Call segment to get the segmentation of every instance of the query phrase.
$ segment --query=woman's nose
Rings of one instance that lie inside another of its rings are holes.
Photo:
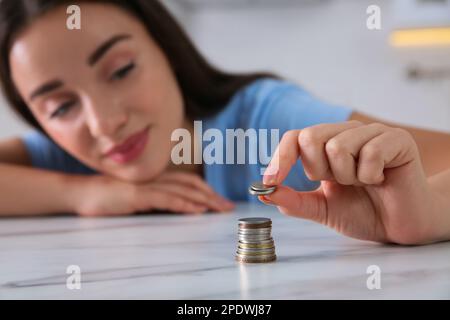
[[[126,108],[122,107],[116,99],[99,101],[100,99],[93,101],[92,99],[86,104],[87,118],[87,124],[92,136],[98,138],[103,136],[114,137],[117,131],[127,123],[128,119],[128,114]]]

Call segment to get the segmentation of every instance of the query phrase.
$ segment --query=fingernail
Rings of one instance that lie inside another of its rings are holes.
[[[230,202],[229,200],[223,199],[221,202],[221,203],[225,208],[230,209],[234,208],[234,203]]]
[[[277,166],[269,165],[264,172],[264,175],[276,175],[278,172],[278,168],[275,167]]]
[[[233,203],[231,202],[227,199],[221,196],[222,195],[217,195],[216,200],[216,201],[222,205],[229,205]]]
[[[232,210],[233,209],[235,208],[235,204],[232,202],[228,202],[228,209]]]
[[[274,175],[267,175],[265,174],[263,178],[263,183],[267,185],[275,185],[277,181],[277,177],[278,173]]]
[[[277,181],[278,171],[279,173],[278,167],[271,165],[269,165],[266,169],[264,173],[263,179],[263,183],[269,185],[275,185]]]

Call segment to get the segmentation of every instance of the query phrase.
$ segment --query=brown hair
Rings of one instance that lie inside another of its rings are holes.
[[[194,46],[190,39],[167,9],[158,0],[93,0],[97,2],[101,2],[116,5],[130,12],[140,20],[166,55],[175,74],[183,96],[186,110],[186,116],[192,119],[211,116],[220,111],[237,91],[248,84],[260,78],[277,76],[267,73],[235,74],[222,71],[210,65]],[[14,40],[15,36],[35,19],[48,11],[71,1],[51,0],[0,0],[0,48],[1,52],[0,67],[0,76],[2,88],[5,96],[10,105],[28,124],[45,133],[17,91],[11,77],[9,62],[9,53]]]

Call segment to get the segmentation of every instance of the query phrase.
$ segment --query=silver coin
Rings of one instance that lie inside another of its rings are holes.
[[[264,245],[274,244],[274,241],[271,237],[270,239],[264,240],[259,241],[257,244]],[[238,245],[244,244],[248,244],[252,245],[256,243],[255,242],[251,242],[244,240],[242,242],[242,240],[238,242]]]
[[[269,231],[253,232],[248,232],[240,230],[239,229],[238,234],[244,235],[242,236],[248,235],[250,236],[255,235],[270,234],[273,232]],[[255,230],[254,228],[253,230]],[[258,230],[257,228],[256,230]]]
[[[271,238],[271,234],[267,234],[253,235],[244,235],[238,234],[238,238],[240,239],[247,240],[269,240]]]
[[[262,248],[257,249],[255,248],[239,248],[238,246],[237,252],[241,254],[268,254],[275,253],[275,247],[267,248],[262,249]]]
[[[253,217],[249,218],[242,218],[238,220],[240,225],[258,225],[262,224],[271,223],[271,219],[270,218],[260,217]]]
[[[268,243],[242,243],[240,240],[238,243],[238,248],[249,249],[266,249],[274,247],[274,242],[272,241]]]
[[[249,235],[245,234],[239,234],[238,232],[238,237],[244,239],[252,240],[256,239],[267,240],[271,238],[271,234],[270,233],[264,234]]]
[[[272,193],[276,190],[276,186],[267,186],[259,182],[254,182],[256,183],[252,183],[248,190],[250,194],[255,195],[267,195]]]
[[[255,255],[250,256],[246,254],[243,254],[236,252],[236,256],[238,256],[244,258],[249,257],[247,258],[259,259],[257,258],[262,259],[272,257],[276,254],[268,253],[269,254]]]
[[[261,257],[266,258],[264,257],[275,255],[275,253],[274,251],[265,253],[242,253],[238,251],[237,250],[236,255],[240,255],[242,257],[253,258],[257,258]]]
[[[261,254],[251,254],[236,252],[236,256],[242,257],[246,258],[261,259],[267,258],[275,255],[275,253],[274,252],[270,252]]]
[[[239,239],[240,244],[241,243],[248,244],[265,244],[273,242],[273,238],[272,237],[264,240],[244,239]]]
[[[238,246],[238,249],[251,252],[258,251],[270,250],[275,249],[275,246],[272,244],[265,247],[246,247]]]
[[[248,228],[243,228],[240,226],[239,225],[238,231],[242,232],[253,233],[258,233],[271,232],[272,228],[270,225],[270,227],[266,227]],[[264,224],[261,224],[257,226],[264,226]]]
[[[239,224],[239,230],[256,229],[267,228],[271,228],[272,226],[272,222],[265,222],[267,223],[257,224]]]
[[[253,238],[251,238],[239,237],[238,240],[241,241],[246,241],[248,244],[248,242],[253,243],[257,243],[262,241],[269,240],[272,238],[270,237]]]
[[[275,249],[275,246],[273,246],[265,248],[243,248],[239,246],[238,245],[238,250],[241,250],[243,253],[248,252],[250,253],[255,252],[263,252],[270,251]]]
[[[261,243],[259,242],[264,241],[270,239],[269,237],[265,238],[254,238],[250,239],[240,238],[237,240],[242,241],[247,241],[247,243],[249,242],[254,244],[257,243]]]
[[[265,191],[270,190],[274,191],[276,188],[276,186],[272,186],[266,185],[260,182],[253,182],[250,187],[252,189],[256,191]]]
[[[235,260],[240,263],[252,263],[250,264],[257,263],[270,263],[276,261],[276,256],[262,260],[255,260],[243,258],[237,257],[236,256]]]
[[[274,190],[255,190],[251,188],[249,188],[248,191],[251,195],[261,196],[262,195],[268,195],[274,192]]]
[[[275,254],[273,251],[272,253],[264,254],[244,254],[236,253],[236,256],[238,256],[253,259],[265,259],[271,256],[274,256]]]
[[[238,230],[238,234],[245,236],[246,235],[251,236],[266,235],[270,235],[271,233],[271,231],[255,232],[249,232]],[[255,230],[254,228],[253,230]]]
[[[271,233],[267,233],[253,234],[245,234],[239,233],[237,234],[239,238],[248,239],[263,239],[267,240],[271,238],[272,237]]]
[[[276,260],[276,255],[258,256],[253,256],[251,257],[243,255],[238,254],[237,253],[235,257],[236,261],[246,263],[262,263],[271,262]]]
[[[266,227],[268,228],[254,228],[250,229],[242,228],[238,228],[238,232],[246,233],[251,234],[259,233],[272,232],[272,228],[270,227]]]

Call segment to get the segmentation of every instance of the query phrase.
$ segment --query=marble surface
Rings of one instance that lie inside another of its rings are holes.
[[[450,299],[450,242],[414,247],[389,246],[349,239],[315,223],[285,216],[277,212],[275,208],[259,205],[239,204],[234,213],[190,216],[171,214],[145,215],[115,218],[94,218],[62,217],[0,220],[0,299],[293,299],[382,299],[403,298]],[[234,261],[237,239],[237,219],[246,216],[265,216],[273,219],[273,232],[278,258],[277,262],[264,264],[240,264]],[[81,290],[69,290],[66,286],[68,265],[78,265],[81,270]],[[381,289],[368,290],[366,283],[368,276],[367,267],[375,264],[381,269]]]

